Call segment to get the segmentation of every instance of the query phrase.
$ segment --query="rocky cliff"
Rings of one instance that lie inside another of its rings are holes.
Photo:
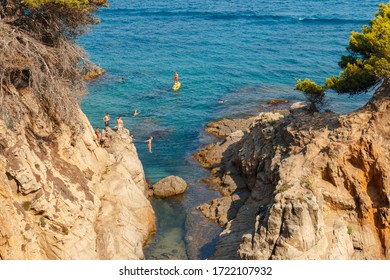
[[[390,259],[390,253],[390,88],[389,83],[385,83],[377,91],[370,102],[361,109],[346,115],[339,115],[330,112],[312,115],[300,106],[293,107],[289,113],[262,113],[247,126],[242,120],[237,122],[244,124],[239,131],[233,132],[221,142],[215,143],[195,155],[205,167],[211,168],[212,177],[210,182],[219,186],[224,196],[198,207],[204,214],[219,223],[225,228],[218,241],[214,258],[219,259]],[[225,131],[230,131],[225,127],[229,122],[221,121],[217,124]]]
[[[98,146],[92,128],[84,114],[78,108],[73,117],[81,124],[82,130],[77,132],[66,123],[58,124],[49,117],[46,110],[27,86],[20,90],[11,87],[2,89],[6,100],[11,98],[22,117],[16,122],[10,123],[10,118],[0,119],[0,259],[143,259],[143,246],[155,230],[155,218],[153,209],[147,197],[147,186],[142,165],[129,135],[125,131],[114,133],[110,148],[106,149]]]

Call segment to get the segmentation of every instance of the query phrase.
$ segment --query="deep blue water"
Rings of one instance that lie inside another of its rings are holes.
[[[137,149],[147,177],[153,182],[171,174],[180,176],[190,183],[190,191],[179,200],[154,201],[160,232],[164,232],[176,226],[184,228],[186,212],[191,213],[194,206],[216,195],[214,191],[207,189],[198,181],[207,175],[207,171],[201,169],[192,159],[193,152],[210,139],[202,132],[206,123],[217,118],[258,113],[269,99],[281,98],[299,101],[303,99],[300,93],[293,90],[295,79],[309,77],[321,84],[327,76],[339,74],[337,63],[341,55],[345,54],[351,30],[358,31],[373,18],[380,2],[368,0],[288,0],[284,1],[254,0],[175,0],[137,1],[109,0],[110,8],[97,12],[101,22],[79,41],[89,53],[91,60],[109,72],[100,79],[89,84],[89,94],[81,105],[94,127],[102,127],[104,113],[109,112],[113,120],[121,114],[127,127],[135,136]],[[369,94],[351,98],[330,93],[328,100],[329,107],[336,112],[345,113],[353,110],[365,103]],[[178,71],[182,87],[176,94],[171,90],[174,71]],[[163,222],[168,211],[173,218],[178,208],[181,212],[175,224]],[[145,141],[150,135],[154,135],[153,152],[148,154]],[[162,249],[165,237],[157,235],[152,246]],[[186,232],[173,235],[177,242],[189,246],[184,241]],[[141,111],[138,117],[132,117],[134,109]],[[126,78],[124,83],[119,82],[120,77]],[[189,258],[195,258],[193,254],[187,252]],[[206,245],[201,251],[207,251]],[[197,257],[204,259],[207,255]]]

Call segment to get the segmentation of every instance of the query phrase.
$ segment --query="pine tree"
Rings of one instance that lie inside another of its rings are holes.
[[[342,69],[338,77],[334,76],[327,78],[324,85],[320,86],[308,79],[303,80],[298,80],[295,89],[300,90],[306,95],[310,102],[315,101],[319,101],[314,107],[320,106],[324,100],[313,98],[313,93],[310,89],[317,88],[317,98],[319,90],[323,92],[327,89],[332,89],[339,93],[347,93],[351,95],[358,94],[365,92],[375,85],[385,80],[388,80],[390,76],[390,2],[386,4],[380,4],[374,19],[370,21],[368,25],[363,26],[361,33],[353,31],[351,34],[349,44],[347,48],[349,55],[341,57],[339,65]]]

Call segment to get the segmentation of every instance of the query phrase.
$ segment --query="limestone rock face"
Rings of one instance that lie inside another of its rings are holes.
[[[162,179],[153,185],[153,192],[154,196],[159,197],[168,197],[183,193],[186,191],[187,187],[187,183],[181,178],[177,176],[169,176]]]
[[[0,118],[0,259],[144,259],[143,246],[155,230],[155,216],[150,202],[147,198],[147,186],[142,165],[129,135],[125,132],[113,133],[111,147],[107,150],[98,146],[92,129],[85,115],[80,111],[74,117],[80,119],[84,127],[76,137],[71,127],[66,124],[53,124],[38,103],[30,101],[26,92],[18,107],[26,112],[23,120],[12,128]],[[34,118],[30,118],[31,110],[34,110]]]
[[[390,131],[390,84],[384,84],[378,90],[368,104],[359,110],[346,115],[339,115],[332,113],[310,114],[301,106],[294,106],[290,115],[278,119],[270,118],[272,122],[260,118],[248,127],[248,132],[240,139],[228,145],[223,142],[214,144],[200,152],[206,167],[211,169],[212,177],[211,181],[219,187],[226,198],[220,198],[199,207],[205,215],[226,227],[217,243],[213,258],[220,259],[390,259]],[[239,192],[244,193],[246,189],[250,194],[238,210],[227,203]],[[226,177],[234,178],[225,185]],[[234,211],[235,215],[226,215]]]

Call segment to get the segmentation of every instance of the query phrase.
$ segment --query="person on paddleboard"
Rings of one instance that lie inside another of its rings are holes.
[[[179,81],[179,77],[177,72],[175,70],[174,75],[174,83],[180,82]]]

